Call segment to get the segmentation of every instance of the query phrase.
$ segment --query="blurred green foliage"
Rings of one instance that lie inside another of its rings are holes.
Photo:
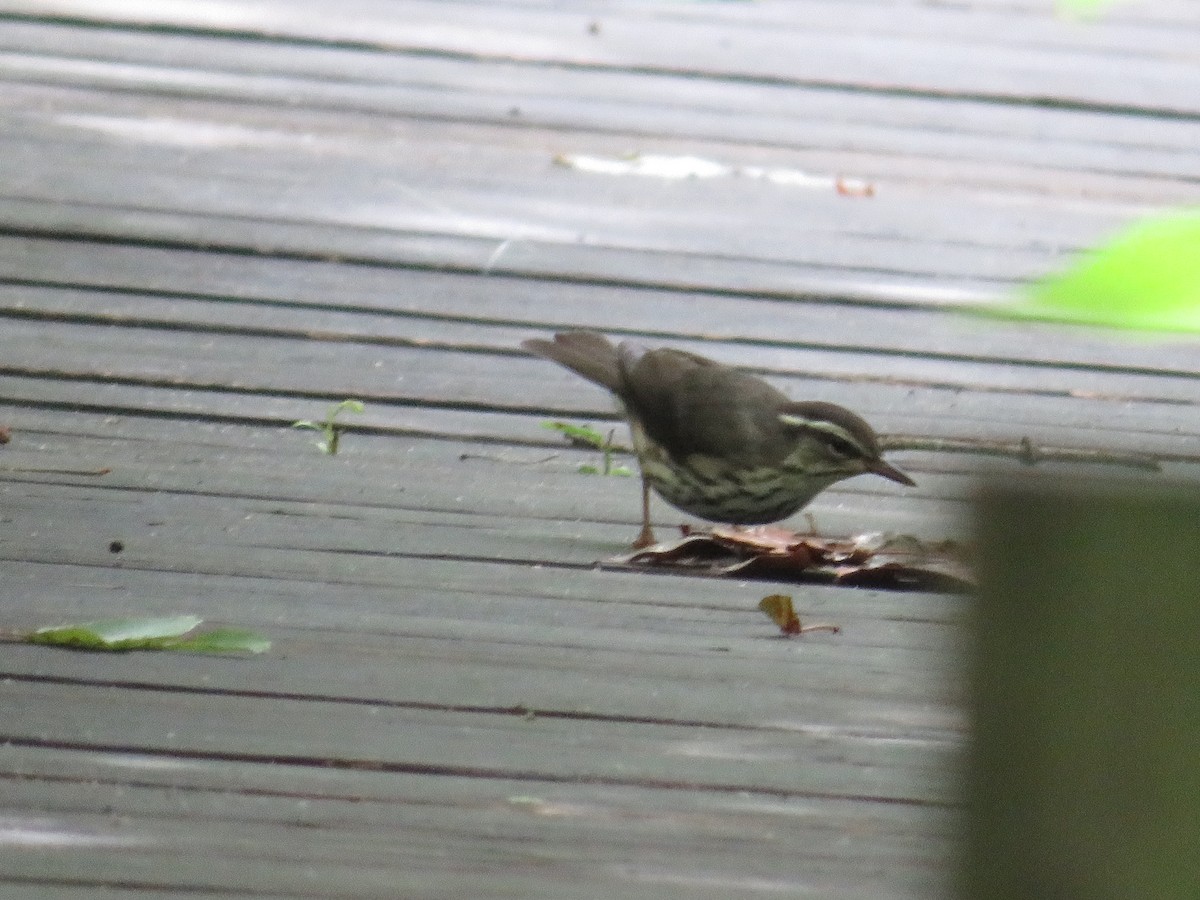
[[[1080,17],[1090,17],[1099,14],[1104,8],[1113,4],[1117,0],[1057,0],[1057,9],[1062,14]]]
[[[1137,222],[1107,244],[1087,253],[1068,270],[1033,285],[1018,302],[1004,311],[1020,317],[1139,330],[1200,332],[1200,207]]]

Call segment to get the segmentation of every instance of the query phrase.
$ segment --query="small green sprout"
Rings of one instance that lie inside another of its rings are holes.
[[[334,456],[338,452],[341,434],[346,428],[335,420],[344,411],[356,413],[363,413],[365,406],[360,400],[347,399],[331,407],[322,423],[311,420],[299,420],[292,423],[292,428],[308,429],[321,432],[324,439],[315,443],[323,453]]]
[[[614,428],[605,435],[589,426],[572,424],[559,421],[542,422],[543,427],[560,433],[574,446],[597,449],[602,455],[602,464],[598,466],[590,464],[581,464],[577,470],[582,474],[596,474],[628,477],[634,474],[629,467],[613,463],[613,456],[617,453],[629,453],[629,449],[613,443]]]

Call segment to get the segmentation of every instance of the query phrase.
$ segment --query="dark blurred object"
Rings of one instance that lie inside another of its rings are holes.
[[[1200,895],[1200,545],[1200,493],[1194,485],[1165,486],[1131,482],[1012,477],[987,483],[978,502],[978,562],[981,590],[976,616],[972,685],[973,736],[967,768],[968,827],[961,895],[972,900],[1190,898]]]

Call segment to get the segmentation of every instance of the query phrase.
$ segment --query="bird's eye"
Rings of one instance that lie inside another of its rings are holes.
[[[850,442],[842,438],[834,436],[827,436],[827,443],[830,449],[836,454],[844,458],[851,458],[860,455],[856,447]]]

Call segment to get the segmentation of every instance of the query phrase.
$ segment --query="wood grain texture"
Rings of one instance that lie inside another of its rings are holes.
[[[765,375],[793,396],[845,403],[888,434],[1017,441],[1156,454],[1169,474],[1194,478],[1200,463],[1195,343],[1154,343],[970,317],[1132,220],[1166,206],[1199,201],[1197,27],[1189,0],[1118,6],[1092,25],[1056,19],[1047,2],[598,3],[239,0],[226,4],[0,0],[0,427],[0,572],[7,629],[119,616],[188,613],[265,633],[275,647],[259,658],[79,654],[6,643],[0,674],[0,892],[6,897],[733,897],[928,898],[948,895],[956,852],[968,598],[611,571],[599,565],[631,540],[639,515],[637,480],[580,475],[593,454],[566,446],[542,424],[555,417],[621,429],[608,396],[518,349],[521,339],[577,326],[705,354]],[[979,467],[968,456],[897,452],[918,488],[858,477],[822,494],[810,509],[823,533],[879,530],[960,540]],[[562,155],[695,157],[728,167],[721,177],[674,180],[593,173],[562,164]],[[349,396],[367,402],[331,458],[289,425]],[[839,623],[842,633],[784,640],[755,604],[776,590],[791,592],[803,620]],[[839,195],[839,176],[870,184],[872,197]],[[771,169],[811,176],[789,186],[759,176]],[[654,519],[671,531],[684,518],[658,503]]]

